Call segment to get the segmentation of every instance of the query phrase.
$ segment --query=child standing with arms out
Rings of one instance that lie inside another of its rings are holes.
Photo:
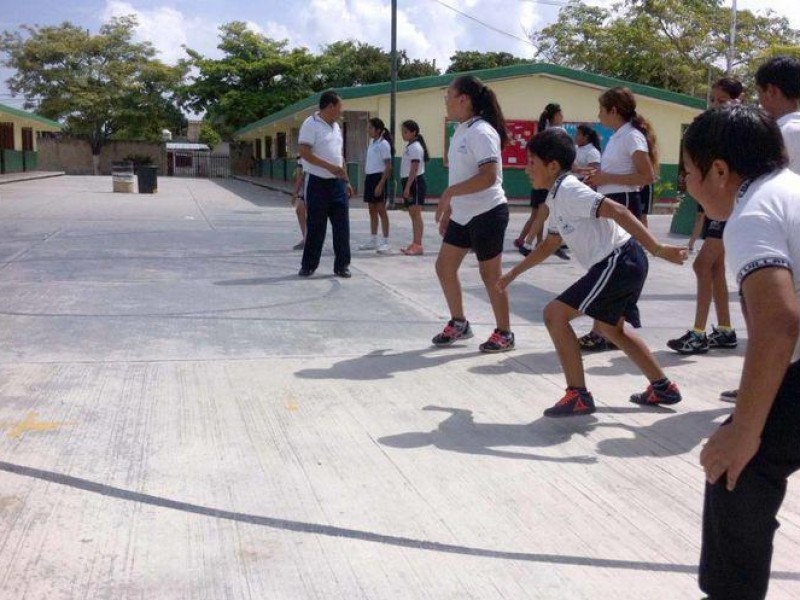
[[[644,342],[624,325],[626,317],[634,311],[648,272],[648,260],[642,246],[656,256],[681,265],[689,254],[685,248],[661,245],[626,207],[605,197],[580,181],[570,171],[575,160],[575,146],[568,134],[561,129],[551,129],[535,135],[528,145],[528,165],[526,171],[534,187],[549,189],[548,198],[537,219],[549,220],[548,234],[543,243],[499,280],[497,287],[501,293],[519,275],[546,259],[566,240],[579,262],[588,269],[588,273],[547,305],[544,311],[545,324],[555,346],[567,380],[567,394],[552,407],[544,411],[545,416],[562,417],[590,414],[595,411],[594,398],[586,387],[579,342],[569,322],[582,315],[592,316],[600,333],[619,347],[638,366],[649,381],[647,389],[630,397],[630,401],[641,405],[674,404],[682,399],[676,385],[667,378]]]
[[[392,137],[382,120],[378,118],[370,118],[368,124],[368,134],[371,140],[367,150],[365,169],[365,178],[363,199],[368,204],[370,221],[371,237],[369,241],[359,246],[359,250],[375,250],[379,253],[388,253],[390,249],[389,240],[389,221],[386,206],[386,192],[387,183],[391,181],[392,159],[394,152]],[[382,231],[382,240],[378,242],[378,229],[379,221]]]
[[[435,216],[443,241],[436,263],[436,270],[451,316],[443,331],[432,338],[433,345],[448,346],[458,340],[472,337],[473,333],[464,314],[462,292],[458,271],[467,253],[473,249],[477,258],[480,273],[494,312],[496,328],[487,341],[480,346],[481,352],[503,352],[515,349],[514,335],[511,331],[508,298],[495,287],[502,271],[501,260],[505,233],[509,219],[507,200],[502,185],[502,168],[501,149],[507,144],[508,136],[503,115],[494,92],[473,75],[457,77],[447,88],[445,99],[448,118],[459,122],[449,147],[449,186],[440,197]]]
[[[684,134],[683,153],[687,191],[703,205],[709,218],[727,221],[724,239],[728,262],[738,281],[747,328],[748,343],[733,415],[709,438],[700,455],[706,478],[699,584],[710,600],[763,600],[767,594],[777,514],[784,498],[788,477],[800,468],[800,253],[800,177],[788,169],[782,135],[774,120],[758,109],[736,106],[709,110],[696,118]]]
[[[425,164],[429,158],[427,147],[418,124],[412,120],[405,120],[401,126],[401,133],[403,140],[407,142],[401,161],[401,184],[404,203],[408,210],[412,226],[412,242],[400,252],[408,256],[418,256],[424,253],[422,241],[424,227],[422,216],[422,208],[425,202],[426,195]]]

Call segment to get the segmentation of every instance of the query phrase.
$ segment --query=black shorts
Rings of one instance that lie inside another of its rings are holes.
[[[586,315],[609,325],[616,325],[622,317],[636,328],[641,327],[637,302],[642,291],[648,272],[649,264],[648,259],[641,245],[632,238],[594,266],[580,279],[561,294],[557,299]]]
[[[363,197],[363,200],[368,203],[379,203],[385,201],[385,186],[384,189],[384,193],[377,197],[374,192],[377,185],[384,173],[374,173],[372,174],[367,174],[365,178]]]
[[[722,239],[724,230],[726,225],[726,221],[711,220],[706,216],[703,223],[702,230],[702,239]]]
[[[427,184],[424,175],[418,175],[412,183],[410,189],[410,197],[403,199],[405,207],[416,206],[423,206],[425,202],[427,190]],[[404,194],[408,178],[401,178],[401,193]]]
[[[626,207],[638,220],[642,215],[642,208],[640,192],[637,191],[633,192],[623,192],[607,194],[604,194],[604,196]]]
[[[532,189],[530,196],[530,208],[537,208],[546,202],[549,193],[549,189]]]
[[[471,249],[475,252],[477,259],[481,262],[495,258],[502,253],[506,229],[509,221],[509,211],[507,203],[504,203],[471,219],[465,226],[450,220],[444,236],[444,243],[461,248]]]
[[[649,185],[642,187],[640,191],[640,198],[641,212],[643,215],[647,215],[652,214],[653,202],[654,188],[653,184],[649,184]]]

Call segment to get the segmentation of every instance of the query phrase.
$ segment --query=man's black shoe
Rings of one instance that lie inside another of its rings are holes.
[[[314,274],[314,270],[313,269],[301,268],[297,274],[301,277],[309,277]]]
[[[342,268],[344,269],[340,269],[334,270],[334,274],[339,277],[345,278],[349,278],[351,277],[351,273],[348,268]]]

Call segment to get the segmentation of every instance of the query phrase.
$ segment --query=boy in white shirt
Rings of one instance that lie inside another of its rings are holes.
[[[700,456],[707,478],[703,519],[703,539],[699,574],[700,586],[711,600],[761,600],[766,597],[769,580],[773,537],[778,525],[776,516],[785,495],[788,477],[800,468],[800,224],[800,177],[786,168],[787,162],[781,132],[773,119],[758,109],[739,106],[713,109],[697,117],[684,134],[683,151],[687,191],[702,204],[709,218],[728,221],[723,237],[729,265],[737,277],[749,337],[734,414],[710,437]]]
[[[776,120],[783,136],[785,146],[789,159],[789,168],[796,173],[800,173],[800,61],[794,58],[783,56],[779,56],[771,59],[760,66],[755,76],[759,102],[763,109]]]
[[[647,275],[648,261],[642,246],[656,256],[681,265],[689,254],[686,248],[661,245],[626,207],[605,197],[580,181],[570,171],[575,158],[575,147],[570,137],[561,129],[550,129],[536,135],[528,144],[528,164],[526,171],[534,187],[550,189],[548,198],[538,218],[549,219],[547,237],[530,255],[500,278],[498,289],[503,290],[520,274],[544,260],[566,241],[579,261],[589,272],[544,308],[544,320],[557,351],[567,380],[566,395],[552,407],[544,411],[545,416],[562,417],[589,414],[595,411],[594,399],[586,387],[579,343],[569,321],[586,314],[596,320],[599,333],[617,345],[646,375],[650,383],[645,391],[631,396],[629,401],[643,405],[674,404],[682,400],[678,387],[667,378],[644,342],[624,325],[625,316],[634,311]]]

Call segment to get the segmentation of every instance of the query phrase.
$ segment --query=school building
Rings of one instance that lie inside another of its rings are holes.
[[[567,130],[572,132],[578,123],[594,124],[605,141],[610,133],[598,124],[598,97],[607,88],[625,85],[636,94],[638,111],[652,122],[657,136],[660,155],[660,179],[656,189],[657,198],[675,198],[682,128],[706,107],[704,100],[656,88],[548,64],[533,63],[471,72],[495,91],[504,113],[513,142],[503,153],[504,185],[508,196],[521,198],[529,195],[530,185],[524,171],[526,142],[535,131],[539,115],[547,103],[556,102],[561,105]],[[398,81],[396,146],[399,157],[404,144],[399,134],[401,121],[411,118],[418,123],[428,146],[431,159],[426,166],[429,196],[438,196],[447,185],[447,144],[456,124],[447,121],[443,95],[450,82],[460,73]],[[235,138],[251,142],[256,175],[282,180],[290,180],[296,163],[299,129],[303,121],[318,108],[319,93],[237,130]],[[390,83],[336,89],[344,101],[343,126],[346,158],[351,181],[358,186],[363,185],[363,166],[368,144],[367,123],[369,118],[380,117],[388,126],[390,111]]]
[[[56,132],[61,131],[61,124],[28,112],[0,104],[0,173],[12,173],[38,170],[38,158],[37,139],[42,132]]]

